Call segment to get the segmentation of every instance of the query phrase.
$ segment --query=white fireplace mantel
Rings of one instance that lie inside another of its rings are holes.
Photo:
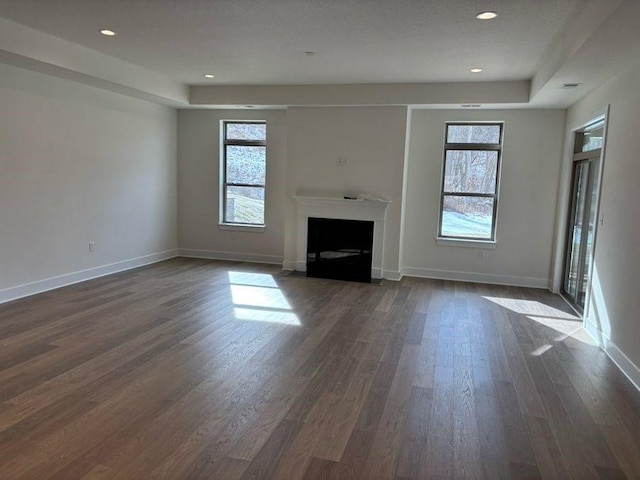
[[[372,261],[372,278],[382,278],[384,233],[387,207],[391,202],[387,200],[374,198],[368,199],[361,198],[353,199],[346,199],[342,197],[294,195],[297,207],[296,254],[296,270],[306,272],[307,233],[308,217],[369,221],[374,221],[374,231]]]

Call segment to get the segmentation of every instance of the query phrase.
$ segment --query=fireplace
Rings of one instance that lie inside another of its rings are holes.
[[[372,251],[373,245],[374,221],[368,221],[335,219],[308,217],[307,247],[307,259],[306,266],[307,276],[314,277],[363,282],[371,283]]]
[[[294,262],[284,263],[290,269],[305,273],[307,268],[308,222],[309,218],[361,221],[373,223],[373,244],[371,248],[370,278],[375,279],[383,278],[383,263],[386,211],[390,201],[377,198],[365,198],[352,199],[330,194],[317,196],[299,193],[293,197],[296,203],[296,222],[294,243],[295,247]]]

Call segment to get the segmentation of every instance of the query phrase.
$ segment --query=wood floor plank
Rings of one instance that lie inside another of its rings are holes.
[[[280,455],[293,441],[301,427],[301,423],[288,420],[283,420],[278,424],[269,437],[260,451],[257,453],[240,478],[244,480],[255,479],[257,480],[271,477]]]
[[[527,361],[529,369],[536,384],[547,413],[550,426],[555,437],[563,459],[569,473],[570,478],[581,479],[597,478],[595,470],[591,464],[586,444],[581,438],[579,432],[570,420],[569,415],[562,401],[556,386],[552,381],[542,361],[536,357],[528,357]]]
[[[454,415],[454,478],[476,479],[480,479],[484,478],[481,459],[479,434],[477,425],[474,417],[462,416]]]
[[[322,426],[318,432],[319,440],[314,452],[315,457],[338,461],[340,460],[357,421],[360,410],[368,394],[373,380],[373,375],[356,375],[348,386],[348,390],[344,395],[340,397],[341,401],[337,404],[329,417],[325,419]]]
[[[418,387],[413,387],[411,397],[404,433],[403,441],[398,456],[398,465],[396,471],[398,475],[408,478],[418,478],[420,471],[420,467],[424,454],[427,450],[427,445],[433,396],[433,389],[426,389]]]
[[[313,458],[310,463],[304,475],[304,480],[328,480],[335,478],[335,474],[337,463],[326,459]]]
[[[436,480],[443,479],[454,479],[454,440],[453,436],[429,435],[427,439],[427,448],[422,462],[420,466],[419,475],[415,478]]]
[[[530,437],[522,411],[519,405],[515,388],[512,383],[502,382],[497,382],[496,386],[498,399],[500,403],[502,417],[505,430],[505,438],[510,462],[515,463],[529,465],[537,465],[536,459]]]
[[[591,342],[575,316],[560,298],[542,290],[413,278],[373,285],[289,276],[273,265],[177,258],[0,305],[0,479],[122,479],[141,478],[202,479],[386,479],[405,480],[474,478],[591,479],[640,478],[640,394],[601,350]]]
[[[528,417],[527,415],[526,419],[529,432],[535,453],[540,474],[545,479],[554,479],[561,480],[566,478],[570,478],[570,476],[550,425],[546,419],[538,417]]]
[[[416,360],[418,352],[417,346],[408,343],[402,351],[396,374],[390,389],[385,406],[380,419],[378,430],[371,449],[368,462],[367,473],[370,478],[389,478],[394,475],[397,463],[399,450],[402,439],[402,433],[408,412]]]
[[[479,445],[483,472],[486,479],[499,478],[507,478],[508,466],[508,455],[503,418],[501,414],[501,408],[491,370],[491,365],[487,357],[485,347],[480,348],[481,342],[472,343],[472,356],[474,395],[476,410],[475,418],[477,422],[479,435]]]
[[[508,356],[508,361],[511,372],[512,378],[519,404],[524,414],[528,416],[533,416],[542,418],[546,418],[546,414],[535,384],[532,379],[524,357],[519,354],[514,356]]]

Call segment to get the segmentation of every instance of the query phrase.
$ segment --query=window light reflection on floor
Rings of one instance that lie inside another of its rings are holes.
[[[552,345],[548,344],[546,344],[534,350],[529,354],[532,356],[539,356],[552,349],[553,347]]]
[[[520,314],[536,316],[548,318],[553,318],[561,320],[570,320],[574,322],[579,322],[580,318],[574,314],[563,311],[537,301],[518,299],[498,297],[483,296],[483,298],[503,307]]]
[[[230,285],[234,305],[240,305],[276,309],[291,310],[291,307],[282,293],[278,288],[268,287],[259,287],[243,285]]]
[[[295,313],[269,310],[263,310],[244,308],[234,308],[234,316],[239,320],[259,321],[262,322],[277,323],[291,325],[300,325],[299,318],[294,314]]]
[[[284,295],[278,287],[272,275],[246,272],[228,272],[231,293],[234,306],[234,315],[238,320],[274,323],[301,326],[300,322]]]
[[[247,285],[269,287],[277,288],[278,286],[272,275],[266,274],[260,274],[248,272],[236,272],[230,271],[228,274],[230,284],[235,285]]]
[[[509,298],[483,296],[486,300],[526,317],[526,318],[558,333],[558,335],[553,338],[553,342],[562,342],[570,337],[586,344],[595,344],[588,334],[582,327],[582,323],[580,318],[572,313],[566,312],[537,301]],[[529,353],[533,356],[540,356],[553,348],[553,344],[547,344],[541,346]]]

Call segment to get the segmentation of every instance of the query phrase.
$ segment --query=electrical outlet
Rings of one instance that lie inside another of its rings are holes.
[[[94,252],[95,250],[95,242],[89,242],[88,246],[89,250],[89,252]]]
[[[337,162],[336,160],[336,165],[341,166],[346,166],[347,164],[347,159],[343,157],[338,157]]]
[[[478,250],[478,258],[480,258],[480,259],[484,258],[484,251],[482,250]]]

